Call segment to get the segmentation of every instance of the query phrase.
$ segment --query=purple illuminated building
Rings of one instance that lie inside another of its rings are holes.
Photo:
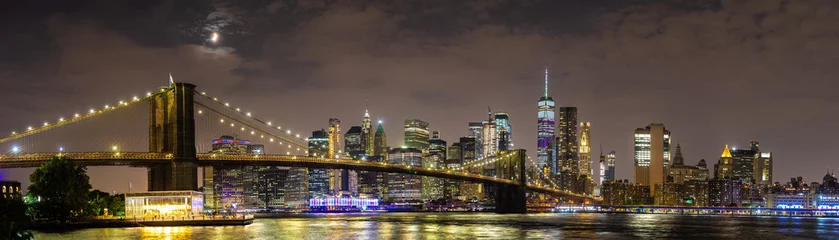
[[[324,198],[311,198],[309,201],[309,205],[311,209],[316,210],[330,211],[333,210],[366,210],[372,208],[376,208],[380,205],[378,199],[372,198],[339,197],[326,197]]]
[[[548,70],[546,66],[545,71],[545,85],[544,94],[540,99],[538,103],[538,115],[537,138],[537,162],[541,171],[549,171],[552,173],[556,173],[557,169],[554,150],[555,142],[555,103],[552,98],[548,95]]]

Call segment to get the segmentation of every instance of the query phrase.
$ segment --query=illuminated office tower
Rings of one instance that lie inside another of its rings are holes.
[[[724,148],[718,163],[714,165],[715,174],[714,178],[719,179],[734,179],[734,170],[733,157],[731,153],[728,145],[726,144]],[[742,180],[741,178],[736,180]]]
[[[388,198],[391,203],[398,203],[421,204],[422,200],[422,177],[417,175],[394,173],[388,173]],[[389,164],[403,166],[422,167],[422,153],[420,150],[413,148],[394,148],[389,151],[388,155]]]
[[[328,134],[329,142],[328,148],[329,154],[329,158],[339,158],[343,157],[343,145],[341,128],[340,124],[340,120],[336,118],[329,118]],[[329,169],[330,183],[330,191],[334,194],[339,193],[344,187],[342,186],[343,174],[343,170],[339,169]]]
[[[446,169],[457,171],[459,171],[463,164],[461,150],[461,142],[454,142],[447,150],[445,165]],[[451,201],[457,199],[461,196],[460,192],[462,181],[447,178],[443,180],[444,184],[443,196],[447,201]]]
[[[414,148],[418,150],[423,151],[427,150],[429,145],[429,135],[430,135],[428,123],[418,119],[406,119],[404,123],[404,145],[408,148]]]
[[[422,165],[424,168],[439,169],[445,169],[445,164],[447,151],[446,146],[446,142],[440,138],[440,135],[438,131],[434,131],[431,138],[428,150],[424,152]],[[440,178],[423,176],[422,179],[422,198],[424,201],[435,200],[439,199],[443,197],[443,179]]]
[[[500,128],[496,128],[498,129],[497,134],[497,140],[498,138],[497,145],[498,143],[497,149],[500,150],[511,150],[513,146],[512,147],[512,143],[509,140],[510,133],[508,132],[506,128],[502,127]]]
[[[555,132],[554,128],[555,122],[555,102],[548,94],[548,70],[546,66],[545,71],[545,84],[544,95],[538,100],[537,129],[537,166],[543,173],[546,172],[554,173],[558,172],[558,168],[555,159],[556,156],[554,152],[555,144]]]
[[[591,166],[591,146],[590,132],[591,126],[590,122],[581,122],[580,125],[579,157],[579,163],[578,192],[590,195],[593,189],[592,185],[593,183],[593,172]]]
[[[663,124],[653,123],[644,128],[639,128],[634,131],[634,183],[650,187],[650,196],[655,196],[655,184],[664,182],[665,170],[670,164],[670,132],[666,130]]]
[[[504,112],[496,112],[494,117],[496,125],[496,130],[498,138],[498,149],[508,150],[513,149],[512,134],[512,127],[509,122],[509,114]],[[502,133],[506,133],[503,136]]]
[[[559,112],[558,129],[559,133],[557,134],[556,147],[557,162],[560,166],[559,172],[569,172],[575,176],[579,176],[580,172],[578,141],[577,128],[577,111],[576,107],[560,107]]]
[[[498,146],[497,139],[496,124],[494,120],[490,110],[488,120],[483,122],[482,133],[482,154],[480,154],[484,157],[488,157],[496,155],[497,150]]]
[[[470,137],[475,139],[474,143],[477,145],[473,147],[475,148],[477,156],[476,154],[475,158],[480,160],[483,156],[482,147],[483,127],[484,123],[482,122],[469,122],[468,124],[468,128],[467,137]]]
[[[362,141],[364,148],[364,154],[367,156],[374,156],[374,134],[370,117],[369,113],[366,108],[362,123]]]
[[[383,128],[382,121],[380,120],[379,119],[377,129],[374,135],[374,156],[380,156],[384,157],[385,162],[387,162],[388,149],[387,145],[386,134]]]
[[[488,120],[483,121],[482,136],[482,158],[496,157],[498,147],[496,126],[491,109],[488,109]],[[484,183],[482,191],[484,199],[494,199],[496,195],[495,187]],[[483,166],[481,174],[487,176],[496,176],[497,174],[496,164],[487,164]]]
[[[613,150],[607,154],[606,159],[606,169],[605,180],[616,180],[615,175],[615,168],[616,152]]]
[[[308,198],[317,197],[322,197],[331,196],[330,185],[329,170],[325,169],[311,168],[308,171]],[[328,151],[329,140],[327,132],[324,129],[312,132],[312,136],[308,138],[308,151],[310,156],[320,157],[325,158]]]
[[[462,137],[459,139],[460,155],[458,161],[463,164],[475,161],[479,152],[475,149],[481,144],[477,144],[475,138],[469,137]],[[482,188],[482,184],[473,182],[465,181],[460,181],[459,199],[464,200],[479,200],[483,198]],[[470,168],[466,170],[478,169],[476,168]],[[469,172],[474,174],[479,172]]]
[[[579,162],[580,175],[585,175],[592,176],[591,161],[591,150],[590,146],[591,142],[590,135],[590,128],[591,130],[590,122],[580,122],[580,131],[579,154],[580,159]]]
[[[343,149],[342,144],[342,137],[340,124],[340,120],[336,118],[330,118],[328,128],[328,154],[327,158],[336,158],[340,157]]]
[[[757,184],[763,186],[769,186],[773,183],[772,176],[773,157],[771,152],[759,152],[758,155],[759,157],[755,159],[755,165],[754,177]]]
[[[598,165],[599,172],[598,177],[599,175],[599,180],[598,185],[602,185],[606,178],[606,167],[607,169],[606,162],[606,157],[603,153],[601,148]]]

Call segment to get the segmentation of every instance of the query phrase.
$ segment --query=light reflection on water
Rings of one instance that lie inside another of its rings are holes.
[[[663,215],[657,214],[504,214],[482,213],[385,213],[381,214],[324,214],[290,218],[258,219],[250,226],[201,227],[163,227],[86,229],[64,233],[36,233],[36,239],[253,239],[555,239],[570,238],[611,239],[634,238],[693,238],[716,239],[743,239],[822,238],[839,236],[839,218],[799,218]]]

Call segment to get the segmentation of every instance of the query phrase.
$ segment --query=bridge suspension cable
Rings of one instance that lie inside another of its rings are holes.
[[[221,126],[228,126],[237,131],[236,127],[240,127],[238,130],[255,137],[259,136],[259,138],[264,140],[266,135],[268,136],[267,144],[272,144],[276,143],[282,146],[284,141],[286,142],[285,146],[289,148],[287,154],[290,154],[291,151],[295,151],[298,153],[308,154],[308,146],[296,142],[255,125],[234,117],[219,110],[208,106],[197,101],[195,104],[202,107],[210,112],[217,114],[223,117],[223,118],[212,120]],[[208,114],[199,110],[199,116]],[[257,131],[260,135],[256,135]],[[276,139],[280,141],[275,141]]]
[[[299,133],[294,133],[289,129],[282,131],[284,129],[280,126],[270,121],[265,121],[252,115],[250,112],[242,112],[240,108],[232,107],[228,102],[222,103],[222,101],[215,97],[211,97],[206,94],[206,92],[200,92],[196,91],[197,94],[225,108],[245,116],[250,119],[265,126],[269,128],[278,130],[285,133],[289,136],[289,139],[295,139],[306,141],[305,137],[301,138]],[[204,105],[204,106],[209,108],[209,106]]]
[[[0,138],[0,143],[4,143],[13,140],[29,136],[78,122],[98,116],[119,109],[124,108],[135,103],[148,99],[166,90],[162,88],[160,92],[147,92],[145,96],[141,97],[133,96],[130,101],[126,101],[120,100],[116,105],[105,104],[103,108],[99,109],[91,108],[85,113],[77,112],[68,117],[58,117],[57,121],[51,123],[47,121],[41,125],[36,127],[32,125],[28,126],[24,131],[12,131],[10,135],[4,138]]]

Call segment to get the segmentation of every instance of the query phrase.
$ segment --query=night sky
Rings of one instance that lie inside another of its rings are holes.
[[[487,107],[510,114],[515,146],[525,148],[535,160],[537,101],[543,92],[543,66],[551,68],[550,93],[559,106],[577,106],[580,121],[592,121],[593,159],[597,159],[598,148],[617,151],[617,178],[632,179],[633,130],[653,122],[662,122],[682,146],[686,164],[696,164],[701,158],[715,164],[725,144],[745,148],[750,140],[758,140],[762,150],[774,153],[774,181],[785,182],[791,177],[802,176],[808,181],[820,181],[827,168],[839,168],[834,148],[839,144],[837,81],[839,50],[839,2],[830,0],[691,1],[589,0],[480,0],[366,1],[338,0],[174,1],[134,0],[42,1],[7,1],[0,6],[0,113],[0,131],[8,133],[64,115],[146,92],[167,84],[170,71],[177,81],[192,82],[205,91],[308,136],[312,130],[325,128],[330,117],[341,118],[345,132],[351,125],[360,125],[366,102],[374,119],[384,120],[390,146],[402,146],[402,123],[407,117],[424,119],[450,143],[466,134],[467,122],[487,119]],[[129,181],[136,191],[146,190],[145,169],[122,167],[90,167],[92,187],[108,191],[127,191]],[[0,170],[3,178],[27,182],[31,169]],[[221,37],[215,45],[208,40],[215,30]]]

